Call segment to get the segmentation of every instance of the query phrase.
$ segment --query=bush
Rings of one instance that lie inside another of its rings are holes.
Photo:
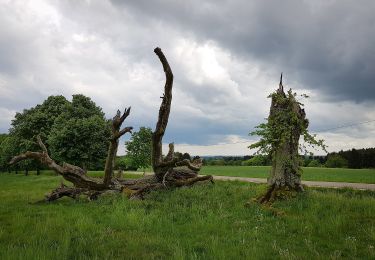
[[[329,156],[328,154],[328,158],[325,164],[325,167],[330,168],[346,168],[348,165],[348,161],[341,156],[337,154],[330,154]]]
[[[308,163],[307,167],[321,167],[321,165],[319,161],[317,160],[312,160]]]
[[[135,166],[132,160],[129,156],[119,156],[121,157],[117,157],[115,163],[115,169],[119,170],[130,171],[135,171],[139,168]]]
[[[243,162],[242,165],[247,166],[266,166],[268,161],[266,156],[261,155],[257,155],[252,158]]]
[[[222,159],[218,159],[216,160],[212,160],[210,163],[210,165],[219,166],[223,166],[225,165],[225,161]]]

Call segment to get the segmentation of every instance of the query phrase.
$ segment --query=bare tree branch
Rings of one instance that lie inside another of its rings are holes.
[[[120,131],[119,132],[116,137],[119,138],[123,135],[129,132],[131,133],[133,128],[134,127],[126,127]]]
[[[121,116],[121,112],[118,110],[115,116],[112,121],[112,132],[106,160],[104,172],[104,178],[103,182],[105,186],[109,186],[113,178],[113,173],[115,160],[118,148],[119,142],[119,138],[123,135],[127,133],[132,131],[133,127],[126,127],[124,128],[120,131],[121,126],[125,119],[129,116],[131,108],[130,106],[129,108],[125,109],[124,113]]]
[[[123,114],[120,119],[120,123],[122,124],[127,117],[128,117],[130,113],[131,107],[125,109]]]

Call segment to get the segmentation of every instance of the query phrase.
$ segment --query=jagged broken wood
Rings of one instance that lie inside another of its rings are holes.
[[[290,89],[286,95],[282,82],[282,75],[281,73],[279,88],[272,94],[272,98],[268,120],[270,125],[271,131],[284,125],[281,135],[277,137],[278,141],[273,143],[271,152],[272,160],[272,167],[270,176],[268,179],[268,187],[266,193],[257,198],[258,203],[271,203],[277,199],[284,199],[304,190],[301,181],[301,171],[299,153],[298,155],[300,137],[303,133],[304,129],[307,129],[309,123],[304,110],[299,102],[295,98]]]
[[[102,194],[113,193],[125,193],[131,198],[141,198],[149,191],[171,187],[189,186],[201,181],[213,181],[212,175],[198,176],[198,172],[202,164],[202,159],[188,160],[180,160],[174,157],[174,144],[169,144],[169,151],[167,156],[163,157],[162,150],[162,141],[168,122],[172,98],[173,76],[172,71],[166,58],[160,48],[156,48],[154,51],[161,61],[166,77],[166,81],[158,118],[155,130],[152,137],[152,166],[155,174],[138,179],[128,180],[114,177],[114,164],[119,143],[119,138],[123,135],[131,131],[133,127],[127,127],[120,129],[123,123],[130,113],[130,107],[126,109],[122,114],[118,110],[112,121],[110,144],[106,160],[103,179],[91,177],[87,175],[85,170],[77,166],[66,163],[60,165],[55,162],[49,155],[46,147],[38,135],[37,140],[42,152],[34,152],[28,151],[13,158],[8,164],[14,164],[27,159],[33,159],[38,160],[44,165],[53,170],[67,181],[73,183],[73,188],[62,184],[45,197],[47,202],[56,200],[64,196],[74,198],[84,195],[91,199],[95,199]]]

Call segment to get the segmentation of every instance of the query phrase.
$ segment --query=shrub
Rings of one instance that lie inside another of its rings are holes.
[[[337,154],[330,154],[329,156],[328,154],[328,158],[325,164],[325,167],[330,168],[346,168],[348,165],[348,161],[341,156]]]
[[[321,167],[321,165],[319,161],[317,160],[312,160],[308,163],[307,167]]]
[[[252,158],[243,162],[242,165],[247,166],[266,166],[268,161],[266,156],[261,155],[257,155]]]

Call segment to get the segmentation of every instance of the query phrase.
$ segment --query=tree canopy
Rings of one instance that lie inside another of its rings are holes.
[[[64,110],[55,120],[47,141],[50,147],[51,156],[58,161],[66,161],[87,169],[96,169],[102,167],[108,148],[108,139],[110,135],[110,128],[108,123],[101,108],[97,106],[90,98],[82,95],[73,95],[72,102],[67,103]]]
[[[36,136],[40,136],[42,140],[47,141],[45,146],[58,161],[64,161],[74,163],[85,168],[94,168],[102,167],[108,147],[108,138],[110,134],[109,124],[105,118],[101,108],[94,103],[90,98],[83,95],[74,95],[71,102],[62,96],[49,96],[43,103],[17,113],[12,121],[11,128],[8,135],[5,139],[0,152],[1,161],[3,164],[13,156],[27,151],[38,150],[39,146],[36,142]],[[25,160],[20,163],[20,167],[27,169],[37,169],[41,166],[39,162],[34,160]]]

